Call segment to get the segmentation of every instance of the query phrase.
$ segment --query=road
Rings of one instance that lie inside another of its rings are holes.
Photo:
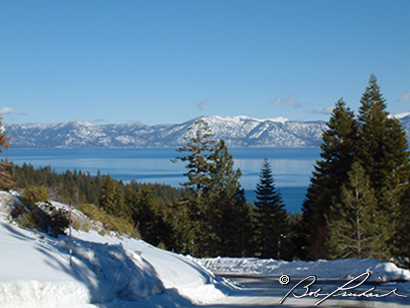
[[[318,305],[314,305],[320,300],[324,298],[326,294],[331,293],[348,282],[347,281],[323,280],[318,279],[313,282],[313,278],[302,281],[303,278],[295,279],[291,278],[289,284],[283,285],[279,283],[278,278],[235,276],[228,277],[238,284],[238,289],[233,291],[230,295],[210,305],[202,306],[207,308],[250,307],[339,307],[376,307],[397,308],[410,307],[410,290],[402,283],[365,283],[355,288],[362,280],[360,279],[345,286],[345,289],[352,287],[348,292],[350,296],[342,297],[332,297],[323,301]],[[309,293],[312,295],[301,298],[294,298],[293,293],[299,296]],[[360,294],[365,294],[372,295],[372,297],[356,296]],[[376,298],[376,294],[386,296],[382,298]],[[288,297],[284,298],[288,292]],[[309,283],[313,283],[308,287]],[[283,300],[282,304],[279,302]]]

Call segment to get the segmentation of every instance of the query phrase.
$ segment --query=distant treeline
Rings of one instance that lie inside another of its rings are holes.
[[[104,183],[109,176],[98,171],[96,176],[92,176],[89,172],[84,172],[80,170],[73,172],[69,170],[61,173],[57,172],[50,166],[35,168],[30,164],[25,163],[21,166],[6,161],[8,165],[4,170],[11,175],[11,181],[14,182],[13,188],[17,190],[21,190],[36,186],[40,186],[45,187],[49,195],[50,199],[68,204],[70,201],[75,206],[81,203],[90,203],[98,205],[101,192]],[[139,183],[134,180],[127,184],[120,181],[112,180],[117,182],[119,186],[125,195],[128,185],[136,191],[151,189],[156,201],[161,206],[165,206],[165,204],[183,198],[187,192],[188,188],[176,188],[169,185],[154,183]]]

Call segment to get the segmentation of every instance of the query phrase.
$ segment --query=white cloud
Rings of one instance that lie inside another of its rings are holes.
[[[10,114],[15,113],[15,110],[13,108],[9,107],[4,107],[0,108],[0,115]]]
[[[268,104],[278,106],[284,103],[286,103],[287,106],[290,106],[296,108],[301,106],[301,104],[297,102],[296,103],[297,97],[298,96],[290,95],[285,98],[282,98],[282,95],[279,95],[276,99]]]
[[[205,99],[207,100],[201,100],[201,102],[196,105],[202,110],[205,110],[208,102],[210,99]]]
[[[331,114],[333,110],[335,107],[336,106],[329,106],[327,107],[323,109],[322,109],[320,113],[323,114]]]
[[[400,98],[398,101],[399,102],[406,102],[410,101],[410,92],[406,92],[408,93],[404,93]]]

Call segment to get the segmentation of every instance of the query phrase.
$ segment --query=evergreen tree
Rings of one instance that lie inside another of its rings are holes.
[[[408,147],[408,143],[405,131],[397,119],[391,118],[386,110],[386,102],[381,93],[375,76],[371,75],[368,86],[361,98],[361,105],[359,111],[359,127],[361,136],[359,158],[364,168],[366,173],[370,178],[370,186],[374,189],[378,205],[378,210],[385,212],[389,220],[390,231],[389,250],[395,254],[399,252],[401,247],[398,246],[399,239],[403,234],[408,232],[403,226],[402,216],[406,211],[403,201],[403,195],[408,188],[408,181],[410,177],[410,168]]]
[[[409,171],[408,163],[407,142],[405,134],[397,120],[390,119],[386,110],[385,100],[382,96],[375,76],[371,75],[368,86],[365,91],[361,99],[361,105],[359,111],[359,119],[361,139],[360,153],[359,157],[364,167],[366,172],[370,177],[371,185],[375,190],[378,200],[382,200],[382,191],[384,186],[388,185],[388,176],[394,172],[397,180],[401,182],[408,179]]]
[[[187,163],[185,167],[189,170],[184,175],[188,177],[188,181],[180,185],[187,187],[193,187],[197,198],[200,198],[205,188],[209,182],[209,176],[208,176],[210,165],[209,159],[210,153],[213,149],[214,141],[210,139],[213,135],[208,125],[204,120],[200,119],[194,123],[195,124],[187,129],[189,131],[196,129],[192,138],[187,137],[184,139],[189,140],[187,145],[176,149],[180,152],[190,152],[189,156],[178,157],[171,161],[175,162],[179,160]]]
[[[131,219],[134,223],[133,227],[136,228],[138,227],[139,216],[139,211],[138,196],[136,192],[132,187],[132,185],[127,185],[124,199],[124,203],[125,207],[129,209],[131,217]]]
[[[250,220],[244,192],[240,185],[239,180],[241,172],[238,168],[235,172],[233,168],[234,162],[224,141],[220,140],[216,146],[214,152],[211,156],[211,160],[212,164],[209,171],[210,181],[206,191],[207,203],[206,219],[203,226],[205,227],[202,238],[204,248],[203,255],[215,256],[220,255],[224,256],[239,257],[245,255],[245,243],[248,237]]]
[[[193,138],[188,138],[189,142],[187,146],[177,149],[181,151],[187,151],[192,154],[182,157],[178,157],[175,161],[179,160],[187,162],[186,168],[190,170],[185,174],[189,180],[181,185],[193,188],[194,193],[181,201],[178,205],[174,205],[177,214],[176,221],[173,225],[177,233],[181,235],[183,239],[177,246],[185,251],[189,250],[197,256],[214,256],[218,255],[231,256],[240,256],[245,254],[245,243],[248,232],[246,228],[249,224],[249,213],[243,190],[240,186],[239,179],[242,172],[233,169],[233,160],[224,141],[220,140],[215,146],[215,141],[211,140],[212,135],[206,122],[200,120],[195,123],[196,131]],[[190,250],[187,245],[189,241],[191,245]],[[189,131],[195,128],[190,126]]]
[[[257,200],[255,203],[256,211],[256,246],[263,258],[275,258],[279,256],[280,252],[280,248],[279,244],[283,236],[287,235],[288,229],[287,215],[281,196],[276,190],[270,164],[265,156],[261,169],[259,182],[256,188],[256,194]]]
[[[175,201],[166,208],[167,213],[166,218],[167,223],[171,226],[173,233],[173,243],[172,248],[177,252],[182,254],[186,254],[195,255],[194,248],[195,247],[191,244],[195,244],[196,236],[196,222],[192,218],[193,215],[190,212],[190,208],[185,204],[189,201],[183,200]]]
[[[151,190],[149,189],[143,189],[136,194],[136,199],[132,201],[134,206],[132,216],[135,226],[137,226],[142,239],[147,242],[155,246],[157,246],[161,244],[162,248],[168,248],[172,246],[172,234],[171,227],[165,222],[163,214],[155,200]],[[126,195],[131,198],[131,193]]]
[[[189,152],[190,154],[186,156],[178,157],[171,161],[175,162],[179,160],[186,163],[185,167],[189,170],[184,175],[188,177],[188,181],[180,185],[191,188],[193,192],[185,197],[180,203],[182,207],[187,207],[186,212],[189,218],[191,229],[187,235],[192,245],[192,254],[196,250],[197,253],[203,254],[205,250],[204,246],[206,242],[201,238],[204,236],[206,221],[207,219],[205,215],[207,204],[207,198],[203,196],[208,190],[210,179],[209,173],[211,166],[211,155],[214,148],[215,141],[211,139],[213,135],[208,125],[204,120],[200,119],[194,123],[194,125],[188,128],[188,132],[195,129],[194,136],[184,138],[189,141],[187,146],[178,148],[177,151],[182,152]]]
[[[104,209],[108,214],[126,219],[130,219],[131,214],[128,208],[124,204],[124,194],[122,185],[117,180],[113,179],[108,175],[103,183],[100,195],[99,200],[100,207]]]
[[[348,179],[348,172],[358,152],[358,126],[354,114],[346,105],[341,98],[335,105],[335,107],[327,124],[328,128],[322,135],[321,151],[320,155],[322,159],[316,162],[306,197],[302,207],[303,217],[300,228],[301,232],[301,246],[306,248],[300,257],[314,259],[323,258],[327,258],[327,249],[325,244],[328,237],[327,223],[325,217],[330,215],[330,209],[333,202],[340,203],[340,188]]]
[[[337,204],[333,209],[333,216],[336,212],[338,218],[330,217],[328,223],[330,237],[328,243],[333,258],[376,258],[380,260],[386,259],[387,243],[388,234],[387,221],[384,213],[377,210],[377,202],[374,191],[370,186],[370,182],[359,162],[355,162],[352,166],[352,170],[348,173],[350,181],[342,186],[341,193],[341,203]]]

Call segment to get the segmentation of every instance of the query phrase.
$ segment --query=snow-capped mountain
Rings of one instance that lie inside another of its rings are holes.
[[[174,148],[187,144],[184,138],[193,136],[193,131],[186,131],[191,126],[200,118],[196,118],[181,124],[158,125],[150,126],[140,123],[97,125],[88,122],[72,121],[55,124],[4,124],[4,131],[9,136],[13,136],[9,143],[14,148]],[[266,119],[257,119],[244,116],[231,117],[211,116],[200,117],[207,122],[215,136],[215,140],[224,139],[228,147],[316,147],[320,145],[322,132],[327,128],[325,121],[302,122],[292,121],[284,118]],[[399,118],[408,132],[410,129],[410,115]]]

